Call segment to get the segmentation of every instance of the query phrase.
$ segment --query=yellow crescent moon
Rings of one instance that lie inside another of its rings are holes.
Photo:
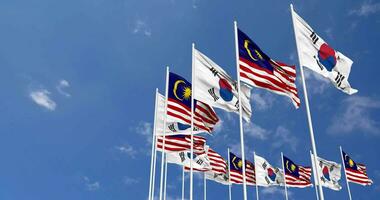
[[[253,57],[249,48],[249,40],[245,40],[244,42],[244,46],[247,51],[247,52],[251,58],[252,59],[255,61],[256,61],[258,60]]]
[[[288,163],[289,161],[287,159],[286,164],[286,169],[288,169],[291,173],[292,171],[292,170],[288,168]]]
[[[179,97],[178,97],[177,93],[178,85],[182,83],[186,83],[182,80],[177,80],[174,85],[173,92],[175,97],[178,99],[182,101],[184,99]]]

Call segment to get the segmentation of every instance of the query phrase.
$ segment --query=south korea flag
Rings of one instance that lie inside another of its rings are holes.
[[[292,14],[293,22],[297,45],[297,49],[299,54],[300,65],[308,68],[327,78],[333,83],[335,87],[346,93],[350,95],[356,93],[358,90],[352,88],[349,83],[348,80],[353,62],[352,60],[344,55],[340,52],[335,50],[320,37],[292,8]]]

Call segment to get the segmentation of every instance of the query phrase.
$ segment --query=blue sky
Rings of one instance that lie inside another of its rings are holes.
[[[272,58],[291,64],[298,64],[289,8],[290,1],[216,1],[194,0],[190,1],[162,0],[138,1],[114,0],[70,0],[62,1],[40,0],[33,1],[11,0],[1,0],[0,5],[0,62],[2,71],[0,81],[2,97],[0,105],[0,198],[24,200],[65,199],[113,199],[146,199],[148,193],[150,158],[150,141],[154,107],[154,91],[157,86],[162,93],[164,89],[165,66],[170,64],[172,71],[191,79],[191,43],[196,42],[197,48],[223,67],[232,76],[236,78],[233,30],[233,20],[237,20],[240,28],[244,31]],[[370,188],[351,184],[353,199],[374,199],[380,195],[380,162],[378,158],[380,135],[380,101],[378,67],[380,23],[380,2],[367,0],[331,1],[293,1],[296,10],[330,45],[339,50],[354,61],[350,79],[351,85],[359,90],[359,94],[348,96],[337,90],[326,81],[306,70],[307,82],[318,152],[321,157],[340,163],[339,145],[357,161],[367,164],[369,176],[376,182]],[[281,151],[298,164],[311,165],[308,152],[311,147],[301,85],[298,81],[302,107],[296,111],[286,97],[278,96],[259,89],[252,89],[253,123],[245,126],[246,152],[252,158],[253,151],[279,166]],[[222,122],[213,137],[207,136],[209,145],[226,157],[228,147],[239,154],[238,115],[217,110]],[[178,166],[170,165],[168,179],[168,199],[176,199],[180,197],[181,172]],[[208,199],[228,199],[228,187],[208,181]],[[313,188],[303,189],[290,189],[290,199],[313,199],[315,194]],[[267,199],[282,199],[282,188],[260,189],[260,197]],[[347,199],[346,183],[342,181],[343,191],[337,192],[325,189],[325,197],[329,199]],[[202,199],[202,182],[197,174],[195,181],[195,198]],[[241,186],[233,186],[233,199],[242,199]],[[249,199],[254,199],[254,189],[250,187],[248,192]]]

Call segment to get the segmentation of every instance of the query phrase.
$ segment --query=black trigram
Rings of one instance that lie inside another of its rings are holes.
[[[210,70],[214,75],[215,77],[218,73],[218,72],[215,68],[211,67]]]
[[[267,166],[267,163],[265,161],[262,165],[262,166],[265,170]]]
[[[183,162],[185,161],[185,153],[184,152],[180,152],[179,155],[182,163]]]
[[[208,91],[211,96],[214,100],[215,101],[216,101],[220,98],[215,94],[215,89],[214,88],[210,88]]]
[[[312,40],[315,45],[316,43],[319,39],[319,37],[314,33],[316,32],[312,32],[310,36],[310,37]]]
[[[203,160],[200,160],[200,159],[196,161],[197,164],[202,165],[203,164]]]
[[[341,85],[341,84],[345,78],[345,76],[344,76],[340,73],[338,71],[337,77],[336,75],[335,81],[338,87],[342,86]]]
[[[170,131],[171,130],[172,132],[176,132],[175,125],[174,124],[170,124],[168,127]]]
[[[239,101],[237,101],[234,106],[235,106],[235,107],[239,112]]]

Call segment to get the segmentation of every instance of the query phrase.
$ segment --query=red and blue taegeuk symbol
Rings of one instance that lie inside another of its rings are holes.
[[[323,176],[325,178],[329,181],[330,181],[330,175],[329,170],[327,166],[324,166],[322,170]]]
[[[224,101],[228,102],[232,100],[233,98],[232,87],[228,81],[224,79],[220,78],[219,81],[219,85],[220,89],[219,91],[220,95]]]
[[[276,174],[272,168],[268,168],[267,171],[268,177],[273,181],[275,181],[276,177]]]
[[[329,71],[331,71],[335,66],[337,62],[335,54],[335,50],[332,48],[326,43],[325,43],[321,45],[319,50],[318,53],[318,58],[320,63]]]

